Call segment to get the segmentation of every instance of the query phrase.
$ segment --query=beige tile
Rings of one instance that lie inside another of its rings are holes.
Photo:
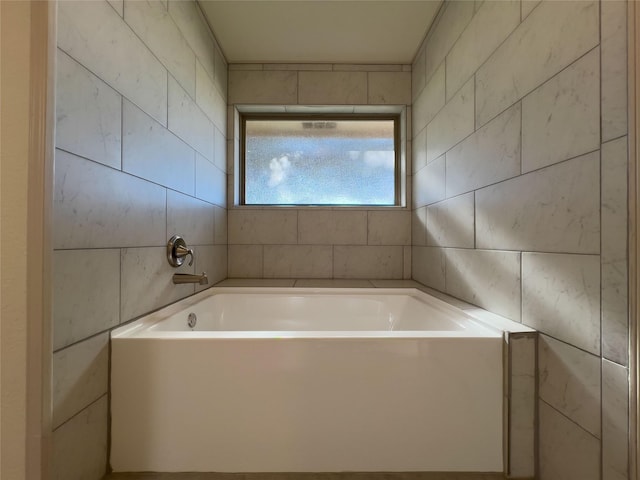
[[[54,431],[52,437],[52,480],[58,480],[101,480],[106,473],[107,457],[108,402],[106,395]]]
[[[403,280],[410,280],[412,277],[412,247],[409,245],[405,245],[403,248]]]
[[[443,200],[445,197],[445,168],[446,164],[445,155],[442,156],[428,164],[419,171],[412,177],[413,183],[413,207],[416,208]]]
[[[214,241],[215,244],[227,244],[227,209],[214,206],[214,234],[215,232]]]
[[[119,324],[120,249],[103,250],[93,249],[91,250],[72,250],[54,251],[53,256],[53,349],[56,350],[115,326]]]
[[[167,193],[167,234],[169,238],[175,235],[179,235],[183,237],[188,245],[205,245],[214,243],[214,206],[209,203],[175,192],[169,190]]]
[[[613,0],[601,2],[601,100],[602,138],[603,142],[616,138],[627,133],[627,5],[626,1]]]
[[[229,64],[228,68],[229,72],[234,71],[260,71],[264,69],[264,68],[263,64],[245,64],[231,63],[233,64]]]
[[[218,128],[214,128],[214,157],[213,162],[222,172],[227,173],[227,141],[224,135]]]
[[[216,87],[221,95],[225,101],[227,97],[228,73],[228,66],[225,58],[218,46],[215,49],[215,78],[214,78]]]
[[[115,9],[118,14],[122,17],[124,12],[124,0],[107,0],[110,5]]]
[[[389,279],[374,279],[370,281],[373,286],[377,288],[417,288],[421,286],[421,284],[414,280],[408,279],[399,280]]]
[[[427,38],[426,45],[426,78],[428,82],[435,71],[444,59],[460,35],[464,30],[472,19],[474,12],[474,3],[469,1],[461,0],[454,0],[446,3],[444,12],[437,21]]]
[[[521,19],[524,20],[531,12],[536,7],[540,4],[542,0],[521,0]]]
[[[387,104],[398,105],[411,104],[411,73],[407,72],[368,72],[368,104]]]
[[[411,227],[412,237],[411,244],[414,246],[426,246],[426,231],[427,213],[426,207],[421,207],[411,211]]]
[[[445,105],[445,64],[443,63],[435,72],[423,90],[419,93],[412,106],[412,131],[414,136],[433,120],[433,119]]]
[[[412,162],[410,171],[414,174],[419,171],[427,165],[426,148],[426,128],[425,128],[416,134],[411,143],[412,158]]]
[[[258,278],[263,277],[263,245],[228,245],[228,276],[232,278]]]
[[[444,107],[427,126],[427,162],[430,162],[440,156],[460,141],[469,135],[474,132],[474,85],[472,79],[465,84],[458,92]]]
[[[121,98],[118,93],[63,52],[57,49],[56,86],[56,147],[118,169],[121,167],[121,150],[122,146],[121,129]]]
[[[623,480],[628,479],[628,437],[629,393],[629,379],[628,370],[622,366],[602,359],[602,418],[603,480]]]
[[[368,245],[410,245],[411,241],[411,213],[408,211],[399,210],[395,211],[368,211]]]
[[[447,99],[451,98],[465,83],[507,37],[520,23],[520,0],[500,1],[485,0],[446,56],[446,83]]]
[[[600,351],[600,269],[599,256],[559,254],[522,253],[522,305],[523,323],[547,334],[597,355]]]
[[[367,280],[353,279],[300,279],[295,281],[295,287],[308,288],[369,288],[373,287],[372,283]]]
[[[600,140],[599,124],[600,112],[598,94],[600,90],[599,74],[599,50],[594,49],[527,96],[522,101],[522,171],[527,172],[598,149]]]
[[[601,174],[602,201],[601,220],[602,227],[601,240],[602,283],[602,344],[604,357],[623,365],[628,365],[628,299],[627,234],[627,136],[603,144],[601,152],[602,169]]]
[[[480,68],[476,74],[476,126],[481,126],[571,63],[598,44],[599,25],[598,2],[571,1],[573,2],[544,2],[532,12]]]
[[[213,124],[196,104],[173,78],[169,75],[168,102],[168,128],[189,145],[208,159],[213,161],[214,157],[214,131]]]
[[[298,77],[298,103],[312,105],[316,104],[321,105],[361,105],[367,103],[367,73],[363,72],[299,72]]]
[[[398,72],[403,71],[403,65],[397,64],[333,64],[332,67],[333,71],[355,71],[378,72]]]
[[[446,196],[450,197],[473,190],[519,175],[521,170],[520,154],[521,146],[521,109],[519,103],[504,112],[471,135],[446,153]]]
[[[433,204],[427,207],[426,239],[427,245],[432,246],[468,248],[474,248],[475,243],[474,234],[474,193],[470,192],[438,203]]]
[[[144,2],[133,0],[126,0],[124,11],[124,20],[149,49],[163,64],[191,97],[195,97],[195,56],[185,39],[162,3],[156,2]]]
[[[125,99],[123,103],[123,124],[122,167],[123,171],[148,180],[188,194],[194,194],[195,158],[195,153],[193,149],[170,131],[147,115],[141,110]]]
[[[226,122],[227,110],[227,106],[226,102],[221,94],[215,86],[205,69],[199,61],[196,61],[196,66],[195,73],[196,77],[195,98],[197,104],[211,121],[220,131],[224,132],[227,127]]]
[[[332,269],[333,247],[329,246],[305,245],[264,245],[264,278],[328,278],[332,277]]]
[[[63,249],[78,248],[103,248],[142,245],[163,245],[165,241],[166,196],[164,188],[109,168],[57,150],[56,154],[53,217],[54,221],[53,238],[54,248]]]
[[[200,10],[195,2],[178,0],[170,0],[168,6],[168,11],[188,43],[195,53],[197,58],[201,62],[211,79],[215,78],[215,44],[209,27]]]
[[[109,333],[99,335],[53,354],[53,373],[52,396],[53,409],[52,426],[56,428],[89,405],[107,393],[109,386]]]
[[[263,64],[262,67],[263,70],[288,71],[333,71],[333,64],[294,64],[274,63],[272,64]]]
[[[228,227],[229,243],[236,244],[297,244],[298,211],[294,210],[269,209],[254,210],[246,209],[234,209],[228,211]]]
[[[332,245],[337,244],[355,245],[367,243],[367,211],[335,210],[303,210],[298,214],[298,244]]]
[[[535,474],[536,399],[536,337],[530,334],[509,334],[509,367],[510,371],[509,386],[509,469],[508,474],[513,478],[534,478]]]
[[[600,169],[599,152],[596,152],[555,165],[476,191],[476,243],[478,248],[556,252],[599,253],[599,173]]]
[[[434,247],[424,247],[414,246],[412,249],[412,277],[419,282],[434,289],[444,291],[445,289],[445,249]]]
[[[136,35],[122,20],[118,13],[105,2],[61,1],[58,5],[57,17],[58,21],[57,40],[59,47],[116,90],[164,125],[167,120],[167,78],[165,69]]]
[[[293,287],[296,281],[293,279],[239,279],[231,278],[223,281],[216,285],[222,287]]]
[[[539,443],[539,480],[598,480],[600,476],[600,444],[599,440],[562,415],[544,402],[539,401],[539,420],[540,424]]]
[[[194,246],[195,254],[194,271],[199,274],[203,272],[207,273],[208,284],[204,285],[195,284],[195,291],[198,292],[208,288],[227,278],[228,274],[228,251],[226,245],[207,245],[203,246]]]
[[[366,279],[370,278],[389,279],[401,279],[403,276],[403,247],[399,246],[334,246],[333,271],[334,278],[357,278]]]
[[[516,252],[462,249],[445,249],[446,263],[446,292],[454,296],[514,321],[520,321],[521,296],[520,253]]]
[[[121,318],[123,322],[134,318],[190,295],[194,293],[194,284],[176,285],[172,284],[172,277],[174,273],[195,273],[194,266],[189,266],[186,261],[181,267],[175,268],[170,266],[166,257],[166,247],[151,247],[147,248],[126,248],[121,250]]]
[[[298,73],[286,71],[229,71],[229,83],[228,100],[229,104],[272,104],[276,105],[289,104],[296,104],[298,97]]]
[[[425,56],[426,46],[424,41],[414,59],[411,70],[412,76],[412,100],[415,100],[418,95],[422,92],[426,83],[426,58]]]
[[[560,342],[544,335],[540,335],[538,345],[539,395],[542,400],[575,422],[596,437],[600,438],[601,433],[600,412],[601,407],[600,394],[601,387],[600,368],[600,358],[590,354],[568,344]]]
[[[195,196],[203,200],[223,207],[226,206],[227,182],[227,175],[201,155],[196,152],[195,175]]]

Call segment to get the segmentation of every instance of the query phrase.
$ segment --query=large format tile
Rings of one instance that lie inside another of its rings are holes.
[[[419,171],[427,165],[426,148],[426,127],[414,136],[411,145],[411,150],[412,154],[411,159],[411,172],[414,174]]]
[[[195,158],[194,150],[171,132],[128,101],[123,100],[123,121],[122,170],[137,176],[182,192],[190,194],[194,194]]]
[[[123,322],[127,321],[190,295],[194,293],[194,284],[173,285],[172,280],[173,273],[194,273],[194,266],[189,266],[186,261],[181,267],[175,268],[169,265],[166,255],[166,247],[153,247],[149,248],[126,248],[121,250],[121,318]]]
[[[213,124],[176,81],[173,77],[169,76],[168,103],[168,128],[188,144],[207,158],[213,162],[214,157],[214,129]]]
[[[337,244],[355,245],[367,243],[367,214],[365,210],[360,211],[344,210],[305,210],[298,217],[298,244],[332,245]]]
[[[226,126],[227,106],[225,101],[221,94],[215,86],[213,82],[200,62],[196,60],[196,80],[195,99],[197,104],[220,131],[226,131]]]
[[[109,333],[104,333],[53,354],[53,371],[52,400],[53,406],[52,421],[54,429],[108,392],[109,384]]]
[[[215,43],[210,29],[196,2],[179,0],[170,0],[168,6],[168,11],[188,43],[195,53],[197,58],[201,63],[211,78],[214,79],[216,74],[215,69],[216,64],[215,57]]]
[[[475,241],[474,234],[474,193],[470,192],[429,206],[427,208],[427,216],[426,233],[427,245],[432,246],[468,248],[474,248]]]
[[[403,246],[334,246],[333,271],[333,278],[385,279],[403,279]]]
[[[627,2],[618,0],[601,1],[601,98],[602,138],[603,142],[616,138],[627,133]]]
[[[602,202],[601,218],[602,228],[601,238],[602,286],[602,337],[603,356],[622,365],[628,365],[628,311],[627,218],[628,213],[627,202],[627,137],[625,136],[616,140],[603,144],[601,154],[602,170],[601,174]]]
[[[228,245],[228,276],[231,278],[259,278],[263,277],[263,253],[264,247],[261,245]]]
[[[416,208],[443,200],[445,197],[445,155],[431,162],[413,175],[411,178],[413,181],[413,194],[412,196],[413,208]]]
[[[214,228],[214,244],[228,244],[227,225],[227,209],[216,206],[214,208],[214,219],[215,223]]]
[[[476,191],[476,240],[478,248],[584,253],[599,253],[600,236],[599,207],[599,174],[600,170],[599,151],[555,165]]]
[[[227,97],[228,70],[228,66],[225,58],[220,49],[218,45],[215,49],[215,78],[214,78],[216,87],[225,100]]]
[[[520,321],[521,311],[521,302],[520,253],[512,252],[463,249],[445,249],[446,263],[446,292],[454,296],[515,321]]]
[[[601,407],[600,394],[601,387],[600,368],[600,357],[590,354],[568,344],[556,340],[545,335],[540,335],[538,343],[538,372],[539,394],[540,398],[572,420],[596,437],[600,438],[601,432],[600,411]]]
[[[568,1],[566,2],[544,2],[532,11],[520,25],[480,68],[476,75],[476,125],[480,126],[511,105],[598,44],[599,40],[598,1]]]
[[[603,480],[628,480],[628,445],[629,429],[628,425],[629,405],[629,376],[627,368],[603,359],[602,364],[602,416]]]
[[[188,245],[208,245],[214,243],[214,205],[173,191],[167,191],[167,236],[179,235],[183,237]]]
[[[227,175],[201,155],[196,152],[195,175],[195,196],[201,199],[220,206],[226,206]]]
[[[427,211],[426,207],[423,207],[412,210],[411,215],[411,246],[426,246],[426,233]]]
[[[53,214],[54,222],[53,243],[55,248],[100,248],[136,246],[164,245],[166,230],[166,196],[164,188],[87,160],[56,150],[54,202]]]
[[[599,90],[600,86],[599,52],[596,48],[528,95],[522,101],[522,171],[527,172],[598,149],[600,140],[599,120],[600,114]]]
[[[177,80],[191,97],[195,97],[195,55],[166,9],[164,5],[159,2],[154,2],[131,0],[126,0],[124,6],[124,20]]]
[[[474,88],[473,79],[471,79],[459,91],[444,107],[427,126],[427,162],[430,162],[444,153],[456,144],[474,131]]]
[[[411,245],[411,215],[409,211],[403,210],[392,210],[386,211],[376,210],[368,212],[368,227],[367,244],[372,245]]]
[[[228,213],[228,227],[229,243],[234,244],[297,244],[298,211],[294,210],[283,210],[279,209],[267,210],[231,209]]]
[[[411,104],[411,72],[368,72],[367,104],[380,105],[384,104],[399,105]]]
[[[331,246],[306,245],[264,245],[264,278],[330,278],[332,275],[332,260],[333,254]]]
[[[56,147],[115,168],[121,168],[121,98],[119,94],[63,52],[57,49],[56,106]]]
[[[91,250],[63,250],[53,252],[53,349],[56,350],[118,325],[120,317],[119,304],[120,298],[120,249],[103,250],[93,249]]]
[[[160,122],[165,126],[167,119],[167,79],[166,70],[116,12],[105,2],[61,1],[58,5],[57,17],[58,21],[57,36],[58,46],[88,69]]]
[[[223,133],[216,127],[214,130],[214,156],[213,163],[222,171],[226,173],[227,167],[227,141]]]
[[[300,104],[321,105],[361,105],[367,103],[367,73],[363,72],[298,72],[298,101]]]
[[[510,375],[509,379],[509,432],[508,436],[509,446],[509,469],[508,474],[513,478],[533,478],[535,474],[536,400],[536,334],[509,334],[508,339]]]
[[[520,23],[520,0],[499,1],[488,0],[483,2],[479,10],[474,16],[451,49],[446,58],[446,83],[447,99],[451,98],[475,72],[502,42]]]
[[[446,153],[446,196],[450,197],[476,189],[519,175],[521,171],[520,159],[521,145],[521,108],[519,102],[478,130]]]
[[[415,101],[416,97],[424,88],[426,81],[425,72],[426,74],[426,59],[425,55],[426,47],[426,42],[423,42],[413,61],[411,72],[412,76],[411,84],[412,92],[412,101]]]
[[[600,480],[600,441],[596,438],[565,417],[543,401],[539,401],[539,480]]]
[[[445,105],[445,64],[443,63],[435,72],[424,88],[412,104],[412,127],[413,137],[427,125]]]
[[[195,261],[194,263],[195,273],[199,274],[203,272],[207,274],[208,283],[204,285],[195,284],[195,291],[198,292],[207,289],[228,277],[228,250],[226,245],[207,245],[203,246],[194,246],[195,256]]]
[[[229,71],[228,104],[268,104],[279,105],[296,104],[298,99],[298,73],[294,71]]]
[[[474,2],[463,0],[454,0],[446,3],[444,12],[438,19],[427,38],[426,43],[426,80],[429,81],[434,73],[451,49],[454,44],[471,20],[474,14]]]
[[[600,351],[600,266],[599,257],[594,255],[547,254],[538,253],[522,253],[522,322],[545,333],[597,355]]]
[[[108,401],[106,395],[94,403],[54,431],[52,437],[52,462],[53,480],[101,480],[106,473],[108,440]]]
[[[440,291],[445,291],[445,253],[444,249],[435,247],[426,247],[414,246],[412,249],[412,277],[423,284]]]

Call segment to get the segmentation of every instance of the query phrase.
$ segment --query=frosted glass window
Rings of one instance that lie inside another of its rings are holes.
[[[397,184],[396,118],[346,119],[320,119],[316,118],[294,119],[289,118],[243,118],[244,158],[244,204],[251,205],[370,205],[389,206],[398,204]]]

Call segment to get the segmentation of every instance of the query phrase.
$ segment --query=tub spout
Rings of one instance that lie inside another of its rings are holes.
[[[197,283],[201,285],[205,285],[208,284],[208,280],[207,276],[205,272],[199,275],[195,274],[183,274],[177,273],[173,275],[173,284],[186,284]]]

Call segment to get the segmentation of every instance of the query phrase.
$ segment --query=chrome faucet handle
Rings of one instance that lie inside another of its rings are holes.
[[[194,257],[194,253],[193,249],[188,248],[184,239],[180,235],[175,235],[167,242],[167,260],[172,267],[180,267],[184,262],[186,257],[190,256],[189,266],[193,265]]]

